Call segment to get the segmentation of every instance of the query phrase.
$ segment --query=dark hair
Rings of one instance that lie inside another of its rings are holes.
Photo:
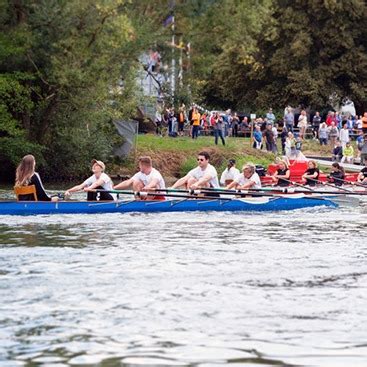
[[[344,173],[344,169],[338,162],[334,162],[332,165],[332,167],[336,168],[337,169],[341,172]]]
[[[208,159],[209,161],[210,157],[209,153],[205,151],[202,151],[198,153],[198,156],[204,156],[207,161]]]

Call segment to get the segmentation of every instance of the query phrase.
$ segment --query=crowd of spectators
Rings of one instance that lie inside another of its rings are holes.
[[[176,111],[172,108],[167,108],[162,114],[157,112],[155,121],[157,134],[163,136],[165,129],[168,136],[173,137],[186,135],[196,139],[201,135],[213,135],[215,144],[221,142],[224,146],[228,137],[251,137],[253,149],[265,149],[270,152],[276,153],[280,151],[290,159],[295,158],[302,159],[302,144],[305,139],[312,139],[318,141],[320,145],[329,145],[334,160],[344,162],[353,163],[356,156],[352,141],[355,141],[357,157],[367,156],[367,112],[362,116],[355,116],[332,111],[323,116],[317,111],[313,114],[308,114],[305,110],[301,110],[296,113],[290,106],[285,109],[283,116],[277,118],[271,108],[261,117],[256,117],[230,111],[206,111],[194,105],[187,111],[184,104]]]

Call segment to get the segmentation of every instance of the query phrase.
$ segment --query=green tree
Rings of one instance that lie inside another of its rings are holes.
[[[34,0],[0,0],[0,93],[3,97],[1,104],[2,118],[0,124],[1,136],[23,147],[15,154],[1,143],[0,160],[15,162],[25,152],[32,152],[36,146],[40,157],[47,156],[45,170],[49,175],[56,171],[60,179],[84,172],[88,162],[94,157],[105,159],[111,154],[116,140],[120,141],[112,127],[112,119],[128,117],[134,114],[141,97],[135,83],[135,74],[138,67],[138,57],[153,41],[161,25],[154,10],[149,1],[143,0],[136,4],[127,0],[46,0],[41,2]]]
[[[366,109],[367,91],[367,29],[362,26],[367,16],[367,6],[363,0],[330,0],[326,1],[280,0],[273,0],[272,3],[258,2],[257,14],[250,11],[246,13],[245,7],[250,5],[251,1],[234,10],[235,25],[223,41],[219,35],[222,47],[216,55],[217,59],[212,64],[211,80],[204,85],[206,101],[210,101],[214,98],[238,108],[244,106],[264,108],[270,106],[281,108],[288,104],[295,105],[299,104],[319,108],[329,105],[330,96],[337,96],[340,100],[344,97],[350,97],[355,103],[360,112]],[[247,26],[241,25],[242,15]],[[225,4],[236,3],[230,0]],[[236,19],[236,9],[239,15]]]

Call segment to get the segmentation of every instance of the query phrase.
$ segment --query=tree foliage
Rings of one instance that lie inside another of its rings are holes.
[[[228,0],[217,4],[206,13],[209,19],[204,26],[208,31],[199,42],[200,48],[196,62],[200,63],[206,50],[213,55],[202,59],[207,71],[201,83],[201,92],[206,102],[223,107],[244,108],[261,108],[267,106],[282,108],[288,104],[296,105],[300,104],[317,108],[328,106],[330,96],[349,97],[355,102],[360,112],[366,108],[367,86],[367,30],[362,25],[367,15],[367,6],[363,0],[333,0],[323,1],[283,0],[243,2],[232,0]]]
[[[59,177],[85,172],[85,167],[93,155],[103,160],[110,155],[117,135],[111,128],[111,119],[129,117],[134,113],[139,101],[139,93],[133,81],[138,64],[138,56],[153,41],[156,25],[154,16],[147,19],[145,12],[149,10],[149,2],[144,0],[137,6],[127,0],[47,0],[43,1],[29,0],[6,1],[0,0],[0,111],[0,161],[16,163],[25,152],[34,152],[37,147],[38,158],[42,163],[42,156],[47,155],[46,172],[57,167]],[[5,142],[12,142],[13,150],[6,148]]]

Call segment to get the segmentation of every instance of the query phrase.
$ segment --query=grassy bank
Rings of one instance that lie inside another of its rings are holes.
[[[160,170],[165,177],[177,178],[185,174],[191,169],[197,165],[196,159],[197,153],[203,150],[208,151],[211,156],[211,163],[217,168],[218,172],[222,172],[227,164],[228,159],[236,159],[238,168],[246,162],[250,162],[267,167],[269,163],[273,162],[275,158],[274,154],[268,153],[264,150],[259,151],[252,148],[250,142],[250,138],[227,138],[225,146],[214,144],[214,138],[205,136],[199,138],[195,140],[188,137],[180,137],[176,138],[164,137],[160,137],[149,134],[138,136],[136,149],[131,154],[129,158],[123,163],[122,167],[115,167],[114,171],[121,175],[130,175],[136,171],[136,158],[142,155],[148,155],[152,157],[155,167]],[[320,147],[317,141],[307,141],[304,145],[304,152],[319,155],[330,155],[330,147]]]

